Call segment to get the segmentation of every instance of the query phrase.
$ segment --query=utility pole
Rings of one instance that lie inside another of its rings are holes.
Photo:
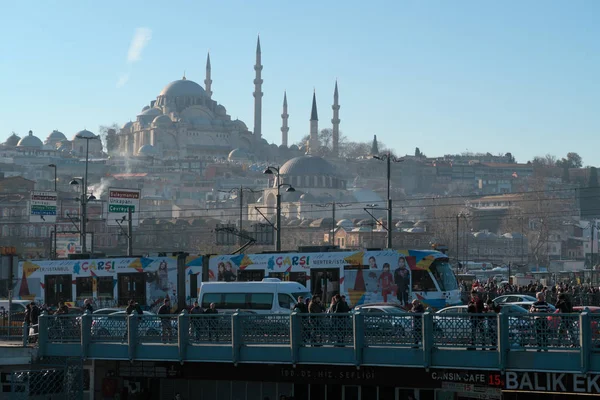
[[[392,219],[392,201],[390,192],[391,174],[391,161],[398,163],[405,161],[402,159],[398,159],[389,152],[382,156],[373,156],[373,158],[384,161],[386,161],[387,165],[387,217],[387,248],[392,249],[393,245],[392,234],[393,236]]]
[[[591,224],[591,259],[590,261],[591,269],[593,269],[595,264],[594,262],[595,256],[595,236],[596,222],[594,219]]]
[[[54,226],[53,247],[54,249],[55,250],[51,251],[52,256],[52,260],[57,258],[57,225],[55,221]],[[54,191],[58,200],[57,183],[57,165],[55,164],[50,164],[47,166],[54,169]]]
[[[459,219],[460,217],[457,213],[456,218],[456,259],[457,271],[458,273],[459,265]]]
[[[128,238],[127,236],[128,242],[128,256],[133,256],[133,229],[132,212],[132,208],[128,206]]]
[[[332,232],[330,238],[330,244],[333,246],[335,246],[335,232],[336,224],[335,219],[336,203],[334,202],[332,202]]]

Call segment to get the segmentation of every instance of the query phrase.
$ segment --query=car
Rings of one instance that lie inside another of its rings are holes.
[[[372,304],[360,305],[353,308],[349,313],[354,314],[359,312],[364,315],[365,333],[367,344],[387,344],[391,343],[404,344],[412,344],[412,338],[409,338],[407,334],[413,330],[413,320],[412,315],[399,306],[382,303]]]
[[[529,301],[534,302],[538,300],[533,296],[520,294],[511,294],[507,295],[504,295],[497,297],[493,299],[493,303],[497,305],[503,303],[528,302],[526,301]]]
[[[532,301],[525,301],[511,302],[511,304],[522,308],[529,312],[530,311],[532,304],[538,300],[534,300]],[[555,306],[551,304],[548,304],[549,312],[553,314],[556,310]]]
[[[123,340],[127,335],[127,315],[125,311],[119,311],[106,315],[102,315],[93,319],[91,332],[93,337],[103,337],[108,340],[112,339]],[[162,330],[162,320],[155,314],[144,310],[143,314],[145,318],[140,319],[138,327],[138,336],[160,337]],[[169,321],[174,329],[173,321]],[[176,333],[171,334],[176,336]]]
[[[107,315],[122,311],[124,311],[122,309],[118,308],[103,308],[101,309],[100,309],[93,311],[93,315]]]

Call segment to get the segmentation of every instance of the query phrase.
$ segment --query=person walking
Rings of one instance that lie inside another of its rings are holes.
[[[550,310],[548,303],[546,303],[545,298],[544,292],[537,292],[536,297],[537,301],[532,304],[530,308],[529,312],[535,314],[539,314],[534,316],[534,323],[535,329],[538,348],[537,351],[548,351],[547,344],[548,346],[548,321],[547,316],[542,314],[547,314]]]
[[[170,316],[171,310],[170,299],[167,297],[165,297],[164,301],[158,311],[158,315],[159,315],[161,319],[162,331],[162,339],[163,343],[167,343],[171,340],[172,330],[171,318]]]
[[[422,315],[425,311],[423,304],[417,299],[412,300],[412,307],[409,312],[414,314],[413,319],[413,326],[414,344],[413,348],[418,348],[419,343],[422,339]]]
[[[219,328],[218,311],[216,307],[216,303],[211,303],[208,309],[205,310],[205,314],[209,314],[208,321],[208,331],[209,341],[213,341],[213,336],[218,343],[219,339]]]
[[[194,333],[195,338],[196,342],[200,340],[201,333],[201,329],[203,321],[201,317],[192,317],[191,319],[192,329]],[[194,303],[192,308],[190,312],[191,314],[196,316],[204,314],[204,310],[200,306],[198,301],[196,300]]]

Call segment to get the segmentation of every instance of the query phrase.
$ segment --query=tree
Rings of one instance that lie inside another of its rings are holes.
[[[573,152],[569,152],[566,157],[556,162],[556,166],[562,167],[565,168],[581,168],[583,164],[582,162],[582,158],[578,155],[578,153]]]
[[[509,163],[516,163],[515,157],[511,154],[513,153],[507,152],[504,156],[506,157]]]
[[[422,156],[419,147],[416,147],[415,150],[414,156],[420,158]]]

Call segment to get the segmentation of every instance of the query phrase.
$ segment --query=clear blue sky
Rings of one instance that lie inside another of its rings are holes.
[[[280,143],[281,106],[284,89],[288,94],[291,143],[308,133],[312,90],[316,89],[321,129],[330,126],[334,80],[339,79],[341,131],[352,140],[371,140],[373,134],[401,154],[413,152],[416,145],[429,156],[466,151],[512,152],[520,162],[548,153],[562,157],[569,151],[579,152],[586,165],[600,165],[597,155],[600,138],[600,1],[400,1],[222,1],[25,1],[5,2],[0,17],[0,88],[0,141],[14,131],[23,136],[30,129],[43,139],[55,128],[70,137],[83,127],[96,132],[100,124],[123,123],[133,118],[172,80],[180,79],[185,69],[188,78],[203,84],[206,54],[210,48],[214,98],[226,107],[231,116],[242,120],[253,129],[253,71],[256,36],[260,32],[263,55],[263,134],[269,142]],[[152,35],[138,57],[127,55],[137,28],[148,28]]]

